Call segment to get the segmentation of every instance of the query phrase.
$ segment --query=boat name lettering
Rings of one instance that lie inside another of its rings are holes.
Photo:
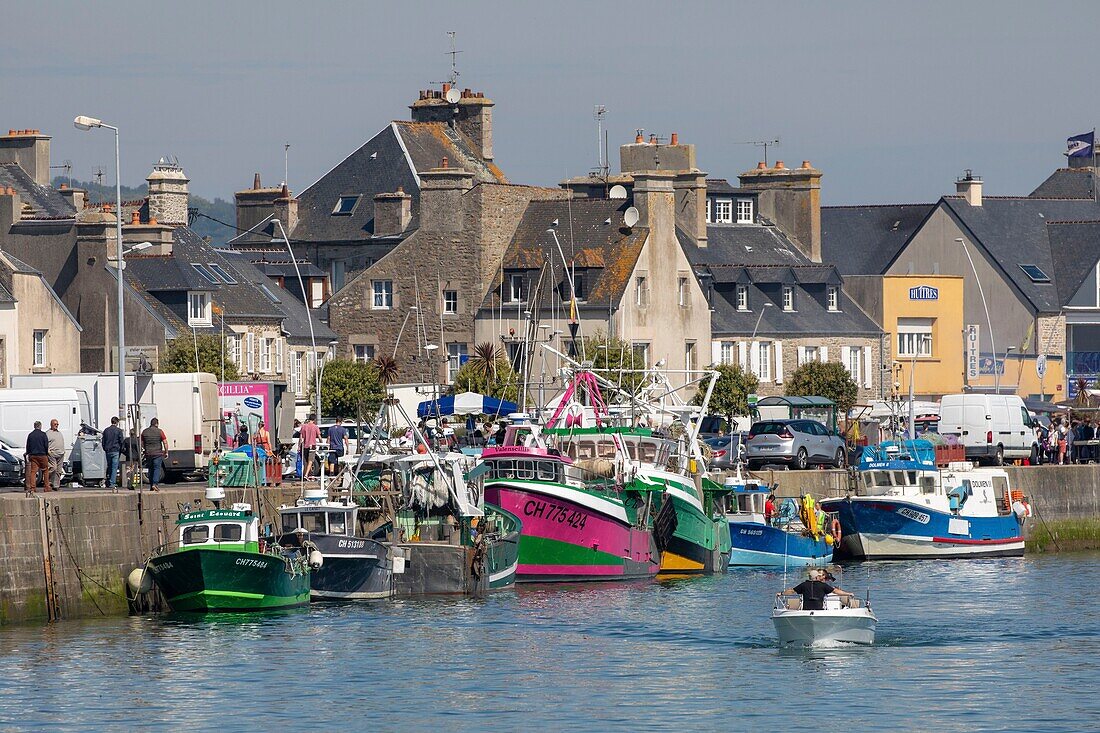
[[[763,535],[763,529],[752,529],[740,528],[740,534],[747,535],[755,536],[759,536]]]
[[[922,524],[928,524],[930,520],[930,515],[905,507],[902,507],[897,510],[897,513],[912,520]]]
[[[166,562],[159,564],[151,564],[151,567],[157,572],[162,572],[166,570],[171,569],[175,566],[170,562]]]
[[[567,507],[548,502],[531,499],[525,503],[523,510],[525,516],[540,518],[550,521],[555,521],[561,524],[567,524],[576,529],[584,529],[588,516],[585,512],[572,510]]]
[[[351,540],[343,539],[338,541],[338,547],[348,549],[361,549],[366,546],[366,540]]]
[[[235,564],[241,566],[267,568],[267,563],[260,560],[249,558],[237,558]]]

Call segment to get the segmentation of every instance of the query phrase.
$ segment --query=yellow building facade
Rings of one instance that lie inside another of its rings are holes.
[[[965,359],[963,309],[963,278],[958,276],[887,275],[882,277],[882,326],[889,345],[891,376],[889,383],[902,398],[909,394],[911,379],[915,397],[919,399],[937,399],[945,394],[962,392],[965,381]]]

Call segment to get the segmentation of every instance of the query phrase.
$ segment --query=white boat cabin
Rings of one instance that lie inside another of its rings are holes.
[[[233,509],[201,510],[181,513],[177,521],[179,532],[178,542],[181,549],[227,545],[239,546],[248,543],[256,543],[259,539],[259,518],[252,513],[250,504],[234,504]]]
[[[970,462],[951,463],[946,469],[884,467],[860,471],[858,495],[867,497],[876,496],[903,498],[912,503],[925,505],[932,509],[964,516],[1003,516],[1011,513],[1011,495],[1008,475],[1005,470],[994,468],[974,468]]]
[[[295,506],[280,506],[281,528],[283,535],[292,533],[300,529],[310,534],[325,534],[350,537],[355,536],[356,521],[358,506],[348,499],[339,502],[329,501],[300,501]]]

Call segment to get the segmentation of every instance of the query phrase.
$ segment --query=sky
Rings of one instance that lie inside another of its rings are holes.
[[[763,159],[761,149],[746,142],[779,138],[782,144],[768,155],[796,166],[806,159],[824,172],[822,198],[824,204],[929,202],[954,191],[953,182],[967,167],[984,178],[986,195],[1026,195],[1064,161],[1065,138],[1098,125],[1100,100],[1091,87],[1100,58],[1094,41],[1100,13],[1098,2],[852,2],[571,2],[414,2],[206,2],[10,2],[0,8],[5,37],[0,46],[0,129],[38,128],[51,135],[53,164],[71,160],[74,178],[89,180],[98,166],[113,180],[113,143],[107,130],[79,132],[71,124],[76,114],[92,115],[121,128],[122,183],[138,186],[160,156],[176,156],[200,196],[229,198],[260,172],[265,184],[278,184],[284,176],[284,144],[289,143],[289,184],[300,192],[394,119],[406,119],[417,92],[450,78],[449,31],[457,33],[459,83],[493,99],[495,159],[512,182],[551,185],[599,165],[594,104],[606,105],[612,169],[618,168],[617,146],[633,140],[636,129],[696,145],[698,165],[713,177],[734,178]]]

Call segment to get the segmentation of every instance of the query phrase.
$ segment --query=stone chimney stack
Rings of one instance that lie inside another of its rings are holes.
[[[464,227],[463,195],[473,188],[474,175],[460,168],[450,168],[448,161],[445,157],[440,166],[420,174],[421,183],[420,200],[420,230],[427,232],[460,232]]]
[[[283,187],[269,187],[265,188],[261,185],[260,174],[256,172],[254,179],[253,188],[235,192],[236,225],[239,230],[238,234],[251,229],[275,213],[276,205],[276,200],[282,196]],[[284,220],[283,224],[287,231],[288,235],[292,233],[289,223]]]
[[[21,198],[17,191],[12,187],[0,187],[0,234],[6,234],[14,223],[20,221],[22,212],[22,203]]]
[[[294,230],[298,221],[298,214],[299,202],[297,198],[293,197],[285,182],[280,189],[279,197],[274,200],[274,210],[275,218],[279,219],[286,231],[288,235]]]
[[[406,230],[411,220],[411,210],[412,196],[403,191],[403,187],[398,187],[396,191],[391,193],[379,193],[374,198],[374,220],[373,237],[382,237],[400,234]]]
[[[648,227],[652,239],[669,236],[675,239],[676,213],[675,204],[674,173],[665,171],[650,171],[634,171],[633,203],[639,212],[638,226]]]
[[[450,84],[444,82],[442,90],[428,90],[420,92],[420,98],[410,106],[413,122],[444,122],[454,127],[472,140],[478,155],[487,161],[493,161],[492,128],[492,110],[494,103],[480,92],[474,92],[467,88],[459,92],[456,88],[452,89]],[[458,100],[454,103],[446,101],[449,94],[453,95],[458,92]]]
[[[42,134],[38,129],[15,130],[9,129],[7,135],[0,135],[0,164],[17,163],[37,184],[49,186],[50,182],[50,136]]]
[[[638,172],[659,171],[673,173],[672,185],[675,193],[675,225],[694,240],[697,246],[703,247],[707,246],[706,219],[706,173],[696,168],[696,153],[694,144],[680,144],[677,132],[672,134],[668,144],[657,142],[655,135],[650,138],[651,142],[645,142],[642,135],[637,136],[634,143],[620,146],[620,166],[623,174],[633,174],[636,182]]]
[[[188,220],[187,213],[189,200],[188,179],[179,165],[161,158],[147,178],[149,201],[149,218],[160,224],[170,226],[185,226]]]
[[[963,197],[969,205],[976,207],[982,207],[982,179],[973,175],[971,169],[966,169],[963,176],[956,180],[956,188],[957,194]]]
[[[739,177],[741,187],[760,192],[758,198],[759,214],[776,224],[798,244],[802,252],[814,262],[821,262],[821,219],[820,192],[822,172],[812,167],[809,161],[804,161],[799,169],[788,169],[782,161],[777,161],[774,167],[770,168],[761,162],[756,169],[742,173]]]
[[[58,192],[74,209],[78,215],[83,209],[86,199],[86,191],[82,189],[70,188],[66,184],[62,184]]]

